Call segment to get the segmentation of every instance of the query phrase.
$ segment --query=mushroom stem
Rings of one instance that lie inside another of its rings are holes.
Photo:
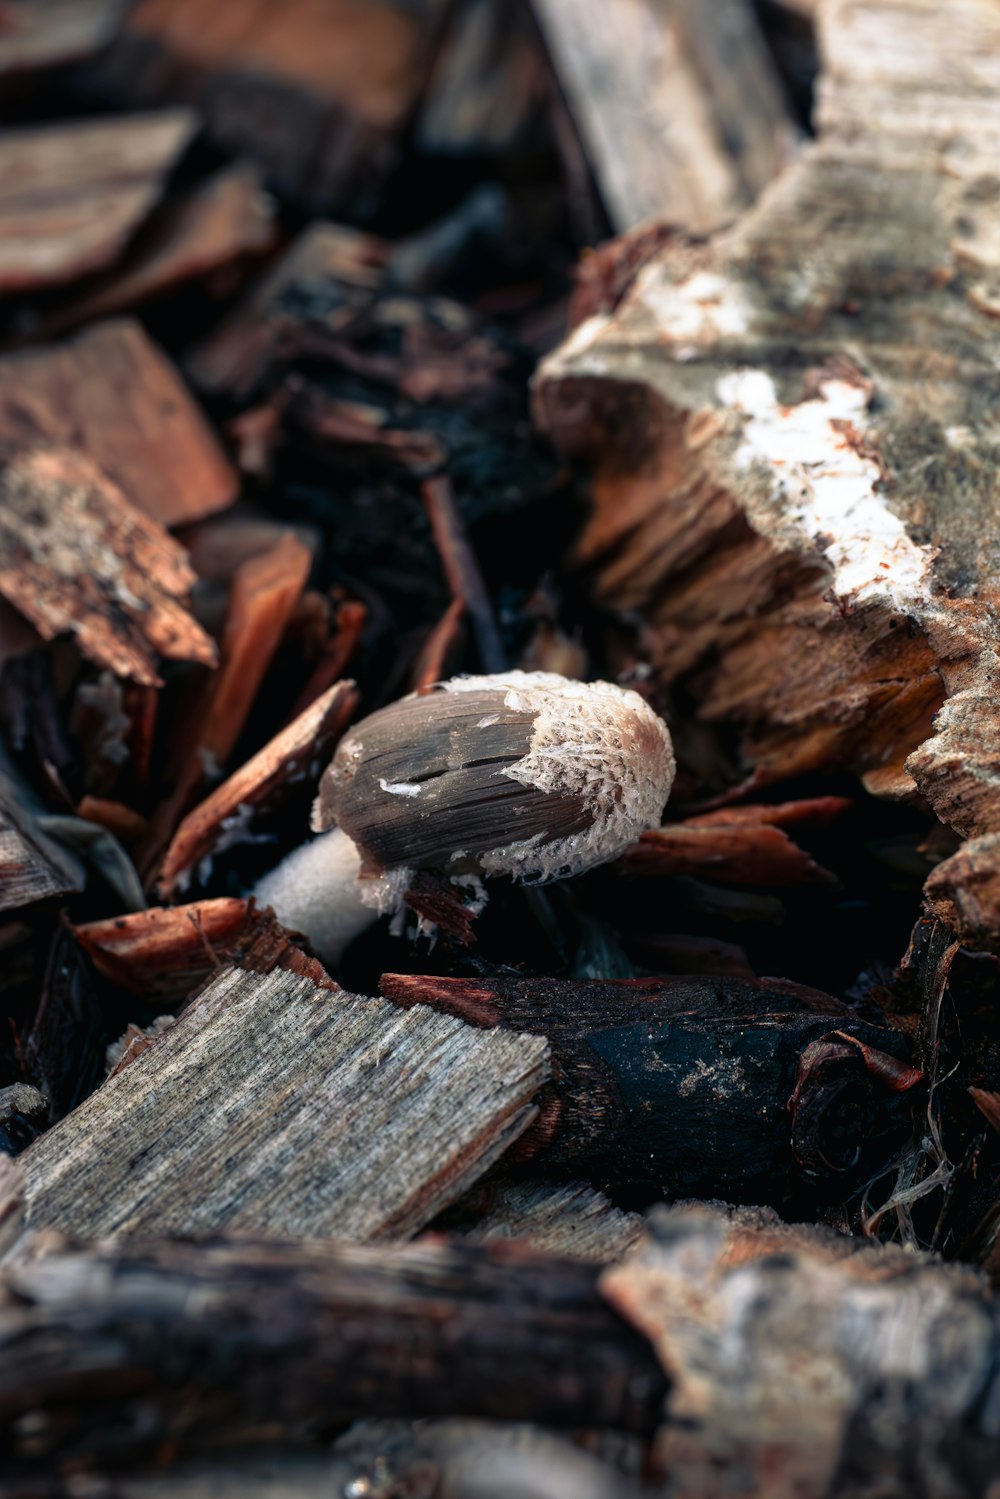
[[[379,913],[377,907],[363,902],[359,880],[360,858],[356,844],[339,828],[333,828],[299,847],[259,881],[253,893],[258,903],[272,906],[278,919],[284,926],[304,933],[320,959],[328,966],[336,964],[351,941],[375,921]]]

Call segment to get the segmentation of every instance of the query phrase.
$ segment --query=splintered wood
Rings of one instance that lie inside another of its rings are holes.
[[[829,0],[819,7],[824,67],[817,140],[770,189],[755,210],[707,245],[676,237],[645,262],[619,306],[597,304],[537,378],[537,413],[562,451],[588,462],[595,506],[578,552],[605,604],[642,613],[654,664],[663,682],[682,681],[704,719],[743,726],[743,751],[761,783],[815,769],[849,765],[880,795],[926,797],[941,819],[966,836],[1000,828],[994,666],[1000,640],[995,621],[998,429],[992,415],[998,398],[1000,225],[993,175],[1000,122],[1000,17],[974,0],[915,0],[908,4]]]
[[[16,455],[0,473],[0,593],[33,623],[45,640],[71,632],[83,653],[96,663],[140,684],[158,684],[157,656],[214,664],[216,657],[211,640],[182,605],[195,579],[183,550],[159,524],[132,506],[118,488],[87,458],[71,449],[38,448]]]
[[[108,1233],[211,1234],[219,1231],[311,1237],[329,1235],[364,1240],[411,1235],[480,1176],[536,1116],[531,1099],[548,1077],[548,1046],[543,1037],[482,1033],[423,1008],[403,1012],[380,1000],[332,992],[281,970],[266,975],[231,969],[218,976],[169,1031],[22,1155],[28,1223],[97,1238]]]
[[[84,872],[78,861],[47,839],[33,838],[20,824],[24,819],[24,812],[19,815],[16,798],[0,793],[0,911],[13,910],[50,898],[66,896],[83,888]]]

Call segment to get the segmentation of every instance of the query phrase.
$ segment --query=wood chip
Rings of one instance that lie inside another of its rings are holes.
[[[70,632],[87,658],[123,677],[148,685],[158,684],[157,659],[163,657],[215,664],[215,647],[181,602],[195,580],[183,549],[155,521],[132,506],[118,487],[88,458],[72,449],[51,447],[24,451],[0,472],[0,593],[26,616],[47,640]]]
[[[196,131],[199,119],[191,110],[183,109],[141,116],[121,116],[100,120],[83,120],[0,133],[0,295],[56,285],[109,266],[159,198],[167,172],[177,163]]]
[[[269,973],[274,967],[288,967],[289,935],[274,921],[240,898],[222,897],[180,906],[154,907],[127,915],[76,925],[72,931],[100,973],[122,986],[167,1008],[190,995],[205,980],[230,964]],[[333,986],[316,963],[316,982]]]
[[[325,310],[342,317],[353,307],[366,306],[380,285],[389,252],[387,245],[371,236],[333,224],[316,223],[304,230],[255,291],[186,359],[186,369],[197,386],[210,395],[227,395],[239,401],[247,398],[275,359],[290,331],[294,332],[301,323],[301,309],[295,306],[296,298],[329,282],[335,283],[339,296],[320,300],[313,313],[320,318]]]
[[[791,153],[795,133],[782,98],[781,87],[748,0],[715,0],[709,9],[694,0],[620,0],[611,7],[596,0],[532,0],[556,70],[615,228],[621,232],[655,218],[700,233],[731,219],[777,175]]]
[[[221,974],[152,1046],[22,1155],[28,1227],[53,1226],[88,1238],[113,1233],[213,1234],[219,1232],[367,1240],[411,1235],[480,1176],[536,1116],[530,1100],[549,1075],[545,1038],[478,1031],[422,1007],[404,1012],[383,1001],[321,990],[309,980],[278,971],[265,975],[230,969]]]
[[[834,877],[820,866],[779,827],[771,825],[698,826],[680,822],[642,835],[638,843],[624,853],[616,866],[627,875],[686,875],[744,885],[774,887],[832,883]]]
[[[96,325],[66,344],[0,358],[0,442],[27,447],[49,443],[82,449],[120,488],[130,502],[165,526],[194,521],[224,508],[236,497],[237,479],[217,440],[170,363],[135,321],[118,320]]]
[[[92,56],[112,39],[128,0],[6,0],[0,37],[0,76],[19,75],[56,68]]]
[[[75,859],[52,845],[50,840],[30,837],[26,827],[24,814],[18,810],[17,802],[6,797],[4,804],[0,804],[0,911],[14,910],[46,899],[63,897],[81,890],[84,884],[84,869]]]
[[[221,170],[184,195],[164,204],[156,211],[122,261],[96,283],[43,317],[42,330],[46,338],[75,326],[130,309],[188,281],[203,278],[223,267],[265,254],[275,243],[277,233],[272,202],[263,192],[258,171],[250,164],[238,164]]]
[[[441,0],[405,5],[386,0],[257,0],[249,11],[244,0],[141,0],[131,7],[122,33],[99,69],[102,82],[124,100],[144,104],[182,100],[195,103],[205,116],[207,130],[228,155],[248,155],[261,165],[269,179],[316,211],[334,204],[357,215],[370,208],[375,190],[397,159],[397,139],[408,120],[426,78]]]
[[[237,842],[255,812],[274,809],[294,789],[306,783],[314,786],[357,707],[358,695],[352,682],[336,683],[192,811],[180,825],[165,855],[159,878],[159,888],[165,897],[185,889],[199,865],[221,849]]]
[[[466,1235],[475,1242],[510,1239],[529,1241],[535,1248],[554,1254],[606,1264],[621,1258],[639,1239],[643,1230],[643,1220],[637,1214],[621,1212],[608,1198],[585,1183],[524,1182],[499,1184],[487,1210]]]

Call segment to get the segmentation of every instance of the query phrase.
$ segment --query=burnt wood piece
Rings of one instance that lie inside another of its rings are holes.
[[[231,847],[248,835],[253,815],[274,810],[297,789],[314,786],[357,707],[358,694],[352,681],[335,683],[193,810],[181,823],[166,853],[159,875],[158,888],[166,896],[185,891],[194,877],[205,880],[214,851]]]
[[[997,430],[986,417],[998,400],[1000,210],[991,183],[1000,118],[996,85],[1000,16],[977,1],[820,0],[817,10],[823,64],[817,138],[749,213],[706,245],[676,236],[644,263],[618,307],[598,307],[542,369],[536,389],[538,419],[560,448],[590,469],[594,507],[578,553],[603,604],[642,613],[647,647],[660,682],[683,682],[703,720],[739,725],[745,755],[761,783],[813,769],[850,766],[879,795],[925,797],[941,819],[963,835],[995,832],[999,822],[995,664],[998,636],[992,601],[997,568]]]
[[[910,1064],[908,1040],[898,1032],[861,1021],[831,996],[780,981],[648,979],[590,983],[541,979],[468,979],[385,974],[379,988],[397,1004],[427,1004],[475,1024],[523,1029],[548,1036],[555,1064],[553,1085],[543,1099],[542,1116],[516,1153],[536,1152],[536,1169],[555,1166],[619,1185],[645,1184],[667,1196],[708,1196],[735,1201],[779,1203],[793,1186],[842,1196],[887,1160],[911,1133],[913,1111],[922,1103],[921,1074]]]
[[[755,199],[788,161],[796,136],[766,44],[748,0],[716,0],[708,10],[696,0],[622,0],[611,7],[594,0],[531,0],[557,77],[615,231],[623,232],[655,218],[694,232],[705,232],[733,219]]]
[[[50,124],[0,133],[0,295],[19,294],[68,281],[109,267],[159,199],[167,174],[180,159],[198,128],[198,117],[187,108],[150,114]]]
[[[97,664],[141,685],[159,685],[159,657],[215,664],[216,655],[213,643],[184,606],[195,577],[182,547],[152,518],[133,505],[114,482],[88,458],[73,448],[30,447],[10,458],[0,469],[0,592],[48,639],[71,633],[83,654]]]
[[[487,1170],[537,1115],[532,1099],[550,1074],[545,1038],[482,1032],[423,1008],[405,1014],[386,1002],[323,989],[308,978],[277,969],[267,975],[232,968],[219,973],[169,1030],[23,1155],[26,1215],[30,1227],[56,1227],[89,1238],[107,1233],[208,1235],[224,1229],[273,1237],[337,1235],[362,1241],[413,1234]]]
[[[133,505],[166,527],[193,521],[227,507],[235,497],[238,483],[219,443],[170,363],[136,322],[115,319],[92,327],[67,343],[0,358],[0,442],[7,451],[12,444],[23,450],[48,444],[78,448],[114,481]]]
[[[314,212],[333,208],[357,220],[377,207],[382,183],[398,159],[399,137],[417,103],[429,69],[440,0],[408,5],[392,0],[260,0],[150,0],[132,5],[114,45],[93,71],[95,84],[115,98],[136,104],[194,103],[204,118],[207,132],[227,154],[248,156],[259,164],[270,181]]]

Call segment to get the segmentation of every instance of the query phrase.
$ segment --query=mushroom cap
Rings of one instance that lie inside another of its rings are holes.
[[[358,847],[363,875],[405,867],[506,875],[537,883],[580,872],[612,858],[659,821],[674,777],[674,759],[667,727],[639,694],[606,682],[582,683],[549,673],[511,672],[499,675],[459,677],[397,702],[361,721],[341,743],[322,780],[312,819],[315,830],[340,826]]]

